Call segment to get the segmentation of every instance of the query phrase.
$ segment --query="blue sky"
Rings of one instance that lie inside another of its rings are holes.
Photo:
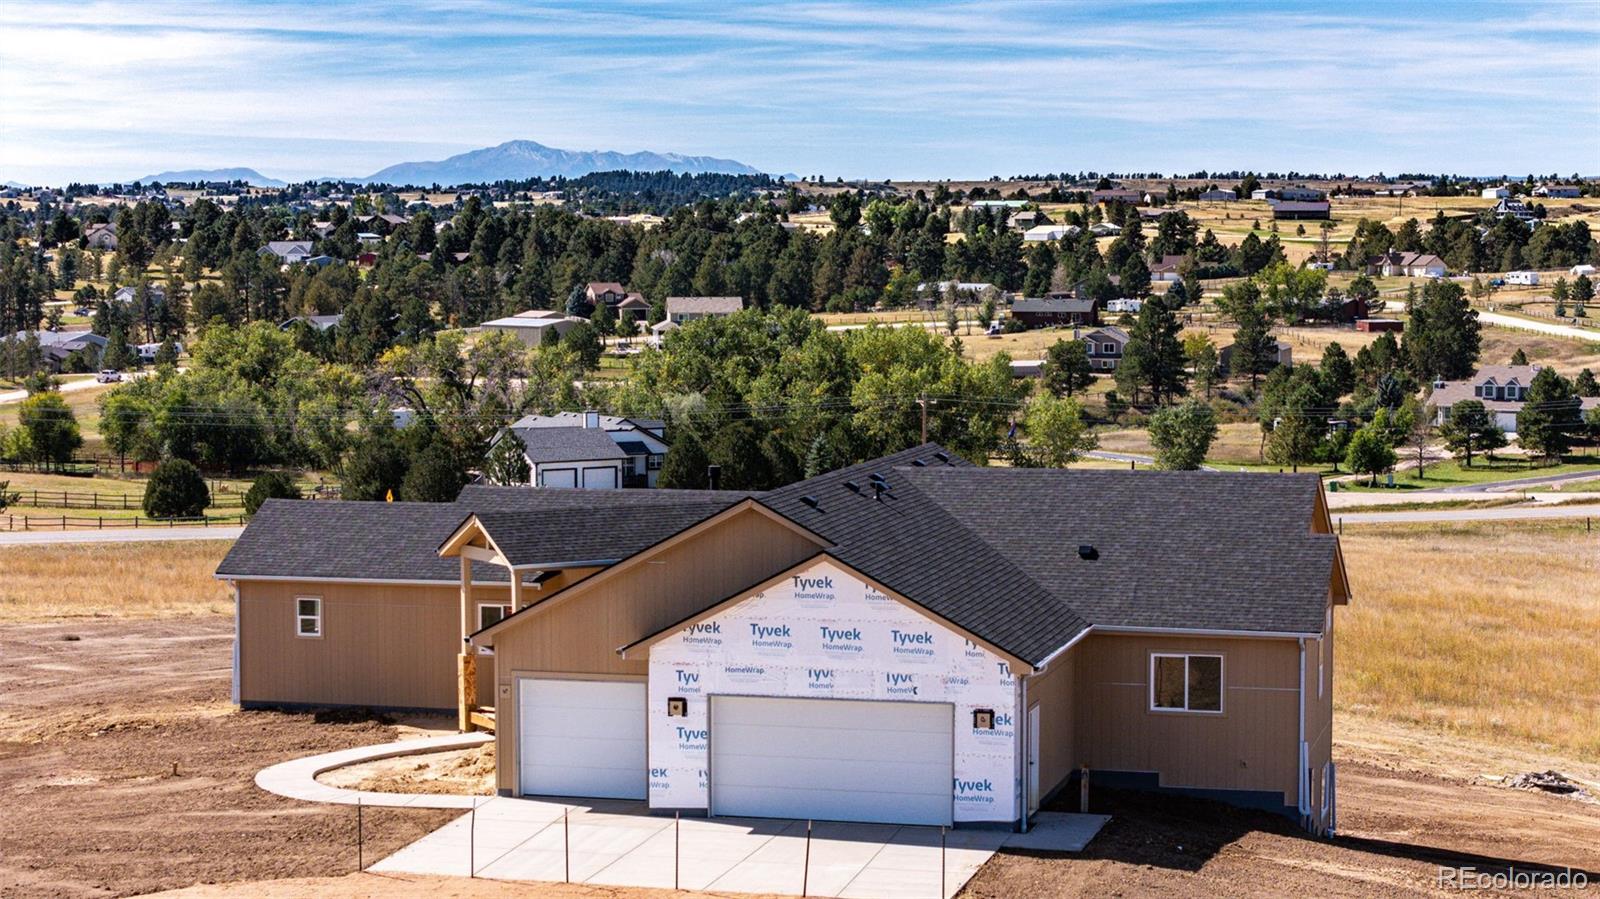
[[[1283,2],[707,3],[328,2],[30,2],[0,3],[0,180],[44,182],[130,178],[172,168],[250,166],[277,178],[365,174],[395,162],[435,158],[520,137],[567,149],[653,150],[732,157],[770,171],[845,177],[965,178],[1065,170],[1172,171],[1239,168],[1358,173],[1443,170],[1471,174],[1600,172],[1600,2]]]

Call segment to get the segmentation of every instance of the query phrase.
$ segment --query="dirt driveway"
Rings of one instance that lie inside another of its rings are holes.
[[[233,887],[199,888],[193,895],[285,895],[591,896],[583,889],[459,880],[424,884],[366,874],[348,878],[356,863],[353,809],[295,802],[257,790],[251,778],[262,767],[291,757],[395,739],[397,727],[369,720],[319,720],[317,715],[235,711],[228,702],[232,624],[225,615],[192,618],[0,626],[0,897],[127,895],[204,884],[234,883]],[[1354,741],[1339,745],[1341,837],[1331,842],[1307,839],[1282,819],[1198,801],[1096,790],[1094,809],[1116,817],[1083,856],[1053,857],[1001,852],[982,869],[962,894],[971,897],[1145,895],[1346,896],[1435,894],[1438,865],[1473,865],[1484,871],[1572,866],[1600,884],[1600,806],[1477,782],[1471,760],[1454,764],[1434,750],[1417,765],[1406,761],[1424,748],[1402,735],[1389,743]],[[373,808],[366,817],[366,859],[374,861],[447,822],[455,812]],[[603,895],[636,899],[660,893],[607,889]]]
[[[209,617],[145,621],[97,621],[0,627],[0,797],[5,824],[0,829],[0,897],[128,895],[210,882],[345,874],[356,865],[354,809],[297,803],[256,789],[252,776],[262,767],[291,757],[392,740],[396,728],[368,720],[318,723],[314,715],[235,711],[229,703],[232,619]],[[377,859],[445,823],[453,812],[375,808],[366,812],[367,859]]]

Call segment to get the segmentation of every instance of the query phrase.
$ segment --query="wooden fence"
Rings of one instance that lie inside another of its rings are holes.
[[[155,519],[141,516],[105,518],[101,517],[38,516],[7,514],[0,517],[1,531],[50,531],[120,529],[167,529],[181,527],[216,527],[239,526],[245,524],[247,518],[243,514],[232,516],[204,516],[192,518]]]
[[[47,508],[101,510],[138,510],[143,508],[143,496],[134,494],[87,492],[61,490],[19,489],[10,491],[15,497],[14,505]],[[213,488],[209,507],[226,509],[243,508],[243,494],[220,494]]]

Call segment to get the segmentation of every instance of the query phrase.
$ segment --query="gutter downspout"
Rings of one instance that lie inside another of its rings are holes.
[[[1299,651],[1298,728],[1297,808],[1301,818],[1302,827],[1306,826],[1310,813],[1309,786],[1307,769],[1309,758],[1305,727],[1306,721],[1305,690],[1306,645],[1304,637],[1297,640]]]
[[[240,682],[241,664],[241,650],[240,646],[241,630],[241,602],[240,591],[237,581],[229,580],[228,583],[232,592],[235,609],[235,619],[234,636],[232,650],[232,668],[231,677],[230,700],[233,705],[239,706],[241,701],[241,686]]]
[[[1018,726],[1013,729],[1017,737],[1017,756],[1021,761],[1019,775],[1020,821],[1019,832],[1026,833],[1030,830],[1029,814],[1031,777],[1030,766],[1037,764],[1037,760],[1031,758],[1028,754],[1028,749],[1031,745],[1029,730],[1030,722],[1027,687],[1031,674],[1018,677],[1020,698],[1017,717]]]

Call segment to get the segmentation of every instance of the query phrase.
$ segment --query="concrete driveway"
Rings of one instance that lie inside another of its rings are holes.
[[[676,824],[672,818],[649,814],[639,802],[597,802],[577,807],[531,799],[487,798],[477,809],[370,867],[371,871],[481,877],[514,880],[578,882],[618,886],[673,888],[681,889],[822,896],[932,899],[941,896],[941,837],[939,828],[819,822],[813,825],[807,859],[806,821],[686,817]],[[996,851],[1007,844],[1034,851],[1080,851],[1107,820],[1106,816],[1041,813],[1038,825],[1028,835],[988,829],[954,829],[944,835],[942,896],[953,896]]]

